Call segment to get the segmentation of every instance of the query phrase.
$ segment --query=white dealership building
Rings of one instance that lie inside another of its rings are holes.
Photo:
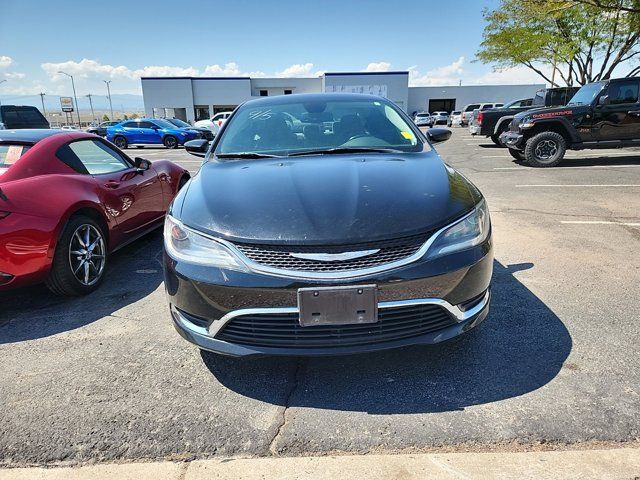
[[[453,111],[471,103],[488,102],[506,102],[517,99],[533,97],[537,90],[544,88],[545,84],[513,85],[486,85],[409,87],[409,72],[405,71],[390,72],[347,72],[325,73],[318,77],[304,78],[202,77],[145,77],[141,79],[146,117],[176,117],[191,122],[211,117],[218,112],[231,110],[241,103],[256,97],[302,93],[339,92],[351,92],[375,94],[387,98],[409,113],[417,111]]]

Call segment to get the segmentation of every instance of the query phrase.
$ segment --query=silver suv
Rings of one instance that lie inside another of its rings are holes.
[[[473,114],[473,111],[477,109],[481,111],[486,110],[492,108],[496,108],[501,107],[505,104],[501,103],[494,103],[491,102],[487,103],[479,103],[469,104],[465,106],[462,110],[461,117],[461,125],[464,126],[468,125]]]

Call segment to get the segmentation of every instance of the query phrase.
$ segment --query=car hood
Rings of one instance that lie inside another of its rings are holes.
[[[406,154],[340,155],[308,156],[291,159],[265,159],[244,161],[210,161],[203,164],[200,171],[192,180],[182,199],[178,216],[176,205],[172,211],[185,225],[221,238],[258,243],[285,243],[301,245],[340,245],[390,239],[431,231],[448,223],[470,211],[481,197],[476,188],[457,172],[444,164],[436,153],[432,151]]]
[[[515,119],[519,121],[526,117],[529,117],[534,119],[541,118],[548,118],[560,116],[567,116],[590,109],[588,105],[572,105],[569,106],[533,108],[519,113],[514,116]]]

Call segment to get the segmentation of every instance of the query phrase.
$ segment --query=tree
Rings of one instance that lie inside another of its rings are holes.
[[[480,61],[494,64],[499,68],[525,66],[538,74],[553,86],[559,85],[558,76],[565,85],[583,84],[609,78],[620,65],[631,66],[628,76],[640,73],[640,65],[632,63],[640,58],[640,14],[632,10],[638,6],[640,0],[502,0],[500,5],[495,11],[485,10],[484,17],[487,23],[477,56]],[[550,72],[542,66],[550,65]],[[596,4],[606,4],[607,8]]]
[[[105,113],[102,118],[103,123],[105,121],[109,121],[109,118]]]

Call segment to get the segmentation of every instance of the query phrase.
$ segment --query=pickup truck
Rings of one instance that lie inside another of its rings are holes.
[[[499,138],[500,134],[507,130],[511,121],[516,114],[529,109],[541,107],[549,107],[565,105],[578,90],[578,87],[560,87],[558,88],[550,88],[538,90],[533,98],[516,100],[509,103],[502,107],[481,111],[477,115],[471,123],[470,130],[472,134],[479,134],[490,138],[495,144],[500,145]]]
[[[510,124],[510,129],[500,135],[500,141],[507,147],[514,158],[535,167],[552,167],[558,165],[563,159],[567,149],[575,150],[588,149],[640,147],[640,76],[606,80],[583,85],[565,106],[553,108],[543,108],[525,111],[516,114]]]

